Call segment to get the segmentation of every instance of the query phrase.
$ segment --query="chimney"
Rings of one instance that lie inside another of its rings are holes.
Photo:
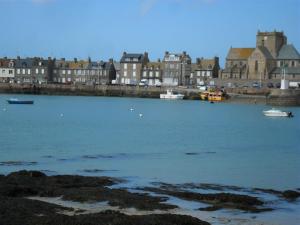
[[[123,55],[124,56],[127,54],[124,50]]]
[[[77,63],[78,62],[76,57],[75,59],[74,57],[74,62]]]
[[[7,57],[5,55],[4,59],[7,60]]]
[[[17,59],[20,60],[20,56],[17,56]]]
[[[48,61],[51,61],[53,59],[50,57],[48,57]]]
[[[186,51],[183,51],[183,55],[186,56]]]
[[[165,51],[165,55],[169,55],[169,52],[167,51]]]
[[[144,52],[144,57],[147,58],[148,58],[148,52]]]
[[[196,58],[196,63],[199,64],[200,64],[200,60],[201,62],[200,58]]]
[[[109,63],[113,63],[113,58],[110,58],[109,61]]]
[[[88,57],[88,63],[91,63],[91,57]]]
[[[65,58],[61,58],[61,61],[65,61]]]
[[[158,58],[157,62],[161,62],[160,58]]]

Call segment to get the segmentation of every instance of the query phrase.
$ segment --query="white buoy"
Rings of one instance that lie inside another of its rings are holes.
[[[142,117],[144,115],[141,113],[140,112],[139,117]]]
[[[130,111],[134,111],[134,109],[132,108],[130,108]]]
[[[61,112],[60,117],[63,117],[65,115],[62,113]]]
[[[8,109],[4,108],[3,107],[3,111],[6,111]]]

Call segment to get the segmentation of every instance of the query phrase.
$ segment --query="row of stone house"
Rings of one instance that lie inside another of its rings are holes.
[[[49,58],[45,59],[37,57],[31,58],[23,58],[17,57],[17,59],[10,59],[4,58],[0,59],[0,82],[31,83],[29,84],[40,83],[57,83],[72,84],[76,83],[93,84],[108,84],[115,79],[116,73],[112,59],[106,62],[101,61],[99,62],[94,62],[89,59],[87,61],[75,59],[71,61],[63,58],[59,60]]]
[[[261,80],[280,79],[286,73],[286,79],[293,80],[300,80],[300,55],[296,48],[291,44],[287,44],[287,38],[284,34],[284,32],[262,32],[258,31],[256,38],[256,48],[230,48],[230,49],[226,58],[225,68],[220,71],[219,77],[223,79],[234,79]]]
[[[191,57],[186,52],[180,53],[172,53],[166,52],[162,62],[160,59],[155,62],[150,62],[147,51],[142,54],[128,53],[124,52],[121,58],[120,62],[115,62],[111,59],[107,62],[102,61],[98,62],[93,61],[89,58],[88,60],[78,60],[75,57],[74,60],[58,59],[45,59],[37,57],[31,58],[24,58],[10,59],[4,58],[0,59],[0,82],[33,83],[53,83],[74,84],[78,83],[91,85],[106,84],[137,85],[142,81],[151,86],[157,86],[161,85],[168,86],[174,86],[185,85],[183,86],[197,85],[202,81],[211,78],[217,78],[219,69],[219,61],[218,56],[210,59],[197,58],[196,63],[192,63]]]
[[[211,78],[217,78],[219,69],[219,58],[217,57],[210,59],[197,58],[196,63],[192,63],[191,57],[186,52],[180,53],[174,53],[166,52],[162,61],[159,59],[155,62],[149,62],[148,53],[133,54],[124,52],[119,64],[120,70],[117,76],[117,82],[120,84],[130,84],[135,85],[144,80],[148,85],[183,86],[197,85],[202,81]]]

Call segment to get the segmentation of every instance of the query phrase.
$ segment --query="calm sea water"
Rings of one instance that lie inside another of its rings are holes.
[[[0,95],[0,162],[12,161],[37,162],[33,165],[0,165],[0,173],[5,174],[9,172],[24,169],[46,170],[50,173],[69,174],[100,175],[133,178],[141,182],[154,181],[162,181],[175,183],[192,182],[200,182],[255,187],[281,189],[300,188],[300,107],[286,108],[295,114],[295,118],[270,118],[263,116],[262,110],[270,108],[264,105],[231,104],[225,103],[211,104],[199,101],[169,101],[150,99],[90,97],[39,96],[19,95],[18,99],[31,99],[35,100],[35,105],[8,105],[5,100],[15,96],[9,95]],[[102,170],[89,173],[84,170]]]

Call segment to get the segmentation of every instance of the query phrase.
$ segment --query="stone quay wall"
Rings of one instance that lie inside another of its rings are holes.
[[[300,89],[291,89],[285,90],[277,89],[273,89],[267,98],[267,102],[265,102],[269,105],[278,106],[300,106]]]

